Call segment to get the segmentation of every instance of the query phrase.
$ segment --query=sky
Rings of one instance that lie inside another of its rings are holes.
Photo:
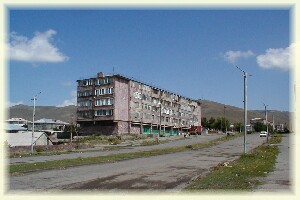
[[[8,92],[7,105],[11,106],[19,104],[33,105],[32,98],[37,94],[36,106],[59,106],[76,105],[77,80],[94,77],[99,72],[120,74],[193,99],[203,99],[243,108],[244,90],[243,74],[236,66],[248,73],[248,110],[264,110],[263,103],[267,104],[269,110],[290,111],[290,90],[291,68],[289,64],[289,59],[294,45],[290,38],[291,32],[291,17],[289,8],[285,7],[273,9],[269,8],[243,9],[233,8],[219,9],[197,7],[171,8],[110,8],[70,8],[65,10],[45,8],[18,8],[10,7],[8,11],[8,22],[7,43],[9,54],[9,59],[7,69],[7,78]]]

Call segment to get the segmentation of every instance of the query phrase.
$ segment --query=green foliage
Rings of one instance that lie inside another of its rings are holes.
[[[121,142],[121,140],[116,137],[112,136],[110,137],[106,140],[110,143],[108,144],[115,145],[122,143]]]
[[[266,129],[266,125],[265,125],[261,122],[256,122],[254,125],[254,130],[257,132],[266,131],[267,127]]]
[[[234,126],[234,131],[238,132],[242,131],[241,132],[243,131],[243,127],[242,123],[238,122],[240,123],[235,123]]]
[[[71,125],[65,125],[64,130],[62,131],[67,132],[72,133],[70,132],[74,133],[78,131],[78,128],[73,124],[69,124]]]
[[[158,143],[158,142],[151,140],[152,141],[146,140],[142,142],[141,145],[142,146],[146,146],[157,145]]]
[[[201,125],[206,128],[213,129],[221,130],[225,131],[225,130],[227,126],[227,130],[229,130],[230,126],[230,124],[229,120],[223,117],[222,118],[218,118],[216,119],[212,117],[211,117],[208,121],[206,117],[203,117],[201,120]]]
[[[44,151],[44,149],[40,146],[36,146],[35,149],[36,152],[39,153]]]

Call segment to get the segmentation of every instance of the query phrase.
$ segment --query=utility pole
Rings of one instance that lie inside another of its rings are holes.
[[[32,130],[32,135],[31,150],[32,155],[34,152],[34,128],[35,122],[34,124],[35,118],[35,101],[38,99],[35,97],[38,97],[36,96],[42,92],[40,92],[34,96],[33,99],[30,100],[33,100],[33,115]]]
[[[272,120],[273,118],[272,122],[273,132],[274,133],[275,128],[274,119],[274,115],[272,115]]]
[[[162,104],[163,103],[159,102],[160,113],[159,114],[159,130],[157,138],[157,141],[159,141],[159,139],[161,132],[161,128],[162,122],[161,124],[162,110]]]
[[[226,120],[225,115],[226,117],[225,113],[226,107],[224,104],[224,119],[225,131],[226,135],[227,133],[227,127]]]
[[[244,154],[246,154],[246,133],[247,129],[246,131],[247,119],[247,77],[251,75],[246,74],[248,73],[246,72],[237,66],[235,67],[238,68],[242,73],[243,71],[244,83]]]
[[[267,130],[267,144],[268,142],[268,135],[269,135],[268,131],[268,127],[267,114],[267,108],[268,104],[267,106],[264,102],[263,104],[265,108],[265,115]]]

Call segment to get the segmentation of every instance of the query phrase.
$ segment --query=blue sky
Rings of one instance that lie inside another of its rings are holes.
[[[290,95],[289,90],[290,72],[288,60],[293,44],[290,40],[290,10],[286,8],[245,9],[225,10],[202,9],[198,8],[188,10],[176,8],[161,10],[143,8],[137,9],[115,9],[73,10],[38,10],[37,8],[25,10],[13,8],[8,9],[8,42],[10,57],[8,68],[8,105],[24,104],[32,105],[31,98],[40,91],[42,92],[38,97],[37,105],[50,106],[62,106],[76,104],[76,93],[77,85],[76,80],[93,77],[100,71],[110,75],[113,71],[194,99],[205,99],[243,108],[243,74],[234,66],[238,66],[252,75],[248,80],[248,109],[264,109],[262,102],[268,104],[270,109],[275,110],[288,111]]]

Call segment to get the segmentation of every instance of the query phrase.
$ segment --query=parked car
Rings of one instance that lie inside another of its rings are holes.
[[[265,131],[261,131],[260,136],[261,137],[267,137],[267,134],[269,134]]]
[[[231,136],[235,135],[235,133],[230,131],[227,131],[226,134],[227,136]]]

